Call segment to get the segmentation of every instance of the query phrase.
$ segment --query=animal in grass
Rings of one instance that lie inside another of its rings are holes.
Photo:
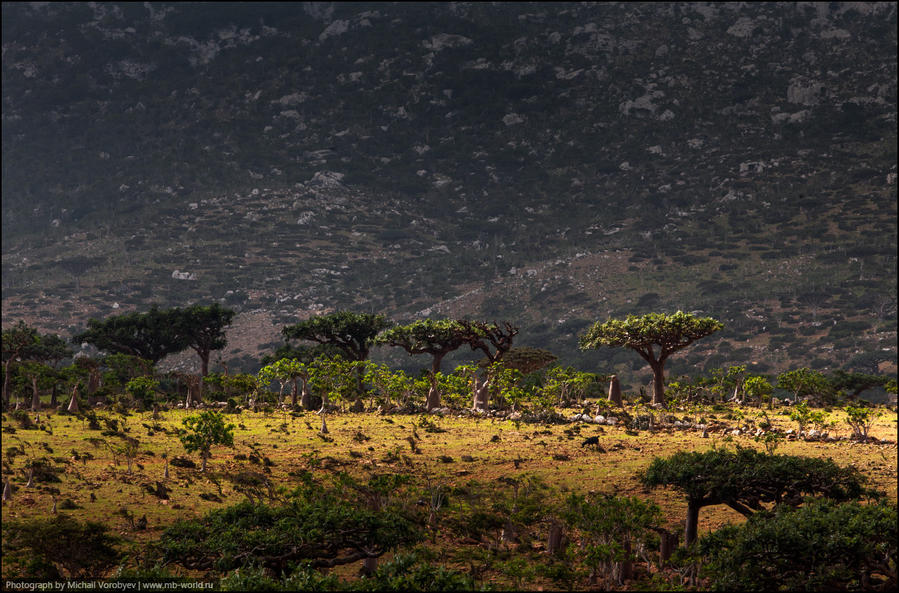
[[[604,452],[603,448],[599,446],[599,441],[598,436],[593,436],[587,438],[582,442],[581,447],[590,446],[594,446],[599,452]]]

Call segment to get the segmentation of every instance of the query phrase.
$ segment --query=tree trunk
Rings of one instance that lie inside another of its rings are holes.
[[[441,398],[440,393],[437,388],[433,383],[428,393],[426,404],[426,408],[428,412],[436,408],[440,407],[441,402]]]
[[[697,538],[698,524],[698,517],[701,506],[698,501],[688,501],[688,506],[685,530],[685,545],[689,547],[694,543]]]
[[[38,387],[38,380],[36,376],[32,376],[32,385],[33,395],[31,405],[31,411],[39,411],[41,406],[41,405]]]
[[[665,404],[664,386],[664,361],[653,363],[651,366],[653,373],[653,394],[651,402],[654,405],[658,404],[663,405]]]
[[[660,530],[659,568],[665,568],[664,567],[678,545],[678,535],[675,533],[671,533],[666,530]]]
[[[472,388],[473,400],[472,411],[477,411],[479,402],[479,394],[480,380],[475,373],[472,379]]]
[[[474,401],[473,410],[489,410],[489,378],[481,382],[475,375],[474,380]]]
[[[550,526],[549,534],[547,544],[547,552],[551,555],[559,555],[563,549],[562,545],[564,536],[562,526],[559,522],[553,521]]]
[[[55,409],[58,405],[58,385],[55,381],[51,392],[51,396],[50,407]]]
[[[98,390],[100,381],[100,374],[98,370],[95,369],[90,371],[88,379],[87,390],[87,394],[90,396],[94,394]]]
[[[308,388],[307,381],[304,377],[302,380],[303,381],[300,403],[301,407],[305,410],[310,410],[310,394]]]
[[[292,383],[292,398],[291,403],[292,407],[296,408],[298,401],[298,378],[293,378]]]
[[[202,461],[201,472],[205,472],[206,471],[208,455],[203,453],[202,457]]]
[[[15,356],[12,354],[5,364],[4,380],[3,385],[3,392],[2,396],[3,400],[3,408],[6,409],[9,405],[10,401],[9,396],[10,366],[12,361]]]
[[[329,431],[327,427],[325,418],[325,414],[322,414],[321,419],[322,420],[321,424],[320,433],[323,434],[328,434]]]
[[[76,414],[80,412],[77,397],[77,384],[73,390],[71,398],[67,408],[68,413]]]
[[[608,394],[608,398],[611,403],[622,408],[623,402],[619,379],[618,379],[617,375],[612,375],[610,382]]]
[[[378,563],[378,557],[366,557],[363,562],[363,574],[370,576],[374,574],[377,569]]]
[[[446,353],[439,353],[433,354],[432,369],[432,380],[436,382],[436,374],[441,371],[441,366],[442,360]]]
[[[501,541],[505,543],[518,543],[519,540],[517,530],[514,525],[511,521],[506,521],[502,529],[501,534]]]
[[[619,564],[618,579],[619,584],[623,584],[627,580],[631,580],[633,577],[633,561],[630,559],[631,547],[630,541],[624,541],[624,550],[627,559]]]

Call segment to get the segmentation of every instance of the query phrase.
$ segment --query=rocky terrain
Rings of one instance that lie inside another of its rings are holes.
[[[87,320],[149,306],[218,300],[241,312],[226,357],[245,367],[280,339],[278,328],[308,315],[344,308],[383,312],[400,321],[428,315],[511,319],[521,325],[520,343],[549,349],[571,364],[632,374],[643,362],[625,351],[578,353],[576,336],[592,321],[612,315],[681,309],[718,317],[727,325],[717,338],[673,362],[671,373],[751,361],[767,373],[797,365],[896,372],[896,4],[892,3],[339,3],[263,4],[5,3],[3,10],[2,288],[4,324],[22,318],[46,331],[73,332]]]

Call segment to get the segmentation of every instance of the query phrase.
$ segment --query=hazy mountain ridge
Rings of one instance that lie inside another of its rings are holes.
[[[724,318],[732,347],[780,347],[783,360],[836,364],[864,350],[883,351],[895,362],[896,277],[896,6],[891,3],[797,4],[475,4],[136,5],[4,4],[3,9],[3,248],[4,321],[27,314],[36,324],[60,329],[78,322],[155,301],[174,304],[217,297],[243,311],[266,312],[276,325],[318,311],[349,307],[394,315],[449,314],[520,319],[529,343],[570,352],[586,320],[656,308],[698,309]],[[832,336],[820,322],[859,323],[861,317],[871,322],[853,333]]]

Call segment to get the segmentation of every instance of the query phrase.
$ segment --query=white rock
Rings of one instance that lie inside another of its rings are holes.
[[[728,28],[727,33],[734,36],[741,38],[749,37],[753,33],[755,26],[753,19],[746,17],[741,17],[730,27]]]
[[[503,117],[503,121],[506,126],[510,126],[519,124],[524,122],[526,120],[522,116],[516,113],[509,113]]]
[[[323,41],[330,37],[342,35],[342,34],[347,32],[349,28],[349,22],[345,20],[339,20],[339,19],[332,22],[319,36],[319,40]]]
[[[423,42],[422,45],[427,49],[434,51],[440,51],[446,48],[463,47],[472,44],[472,40],[464,36],[444,33],[440,33]]]

